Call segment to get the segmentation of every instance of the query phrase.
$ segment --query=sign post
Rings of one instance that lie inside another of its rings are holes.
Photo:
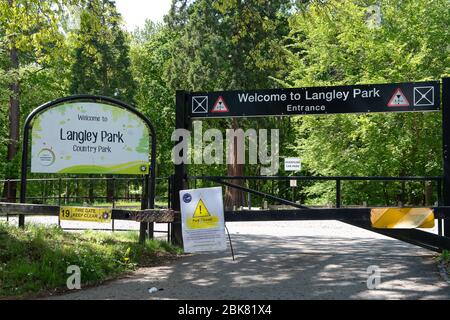
[[[187,189],[185,166],[183,162],[175,165],[172,190],[172,209],[176,212],[180,212],[180,203],[179,192],[184,189]],[[188,93],[184,91],[176,91],[176,110],[175,129],[189,129],[189,121],[186,108]],[[181,219],[181,215],[177,214],[175,217],[175,222],[171,226],[171,243],[181,246],[183,242],[182,238]],[[175,144],[179,143],[181,139],[181,136],[179,141],[175,142]],[[178,156],[183,157],[183,153]]]
[[[443,206],[450,206],[450,78],[444,78],[442,84],[442,117],[443,151]],[[450,220],[444,218],[443,228],[444,226],[444,233],[443,233],[445,237],[450,237]]]
[[[144,175],[146,181],[150,180],[149,186],[145,183],[143,195],[142,209],[154,208],[155,180],[156,148],[156,136],[154,127],[150,121],[134,107],[112,98],[88,95],[78,95],[63,98],[44,104],[31,112],[25,121],[23,136],[21,174],[20,202],[25,203],[26,199],[29,144],[30,132],[32,140],[31,153],[31,172],[47,173],[100,174],[133,174]],[[145,230],[148,226],[141,224],[140,240],[145,239]],[[24,227],[24,215],[19,215],[19,226]]]

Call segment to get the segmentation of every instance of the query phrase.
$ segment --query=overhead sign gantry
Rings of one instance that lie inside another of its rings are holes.
[[[176,129],[190,129],[192,119],[199,119],[249,117],[288,116],[338,114],[417,112],[438,111],[442,110],[443,170],[442,201],[434,211],[443,222],[444,237],[417,230],[376,231],[384,234],[414,243],[419,243],[423,246],[428,245],[443,249],[450,247],[450,220],[447,215],[450,203],[450,79],[445,77],[442,81],[442,104],[441,100],[441,81],[431,81],[381,84],[367,84],[344,86],[334,86],[257,90],[243,90],[208,92],[195,92],[177,91],[176,100]],[[279,201],[301,209],[288,211],[285,218],[281,212],[265,213],[265,220],[293,220],[303,218],[312,210],[301,205],[231,183],[226,182],[218,178],[213,180],[218,183]],[[180,209],[179,191],[185,189],[187,176],[184,164],[176,164],[173,184],[173,207],[176,211]],[[313,210],[315,219],[323,214],[326,219],[336,219],[349,215],[338,208],[332,209]],[[244,213],[240,215],[239,221],[254,221],[262,218],[261,214],[256,215]],[[174,242],[181,243],[181,227],[175,224],[172,236]],[[354,224],[366,228],[374,229],[368,225]],[[233,211],[233,219],[238,216]],[[370,208],[364,208],[360,210],[370,210]]]
[[[247,117],[335,114],[360,113],[387,112],[435,111],[440,109],[440,98],[439,91],[440,85],[438,81],[363,85],[301,88],[283,89],[207,92],[192,92],[188,101],[188,110],[190,118],[194,119],[201,118]]]

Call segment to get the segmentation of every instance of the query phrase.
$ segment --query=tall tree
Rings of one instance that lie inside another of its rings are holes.
[[[288,68],[291,72],[284,83],[288,86],[304,86],[415,81],[438,79],[450,73],[448,44],[450,40],[448,6],[448,0],[439,0],[430,2],[397,0],[381,1],[331,0],[324,3],[315,3],[305,7],[291,18],[290,27]],[[298,150],[302,153],[305,169],[313,174],[332,175],[390,175],[394,176],[417,175],[440,175],[442,166],[441,147],[440,113],[399,113],[393,114],[354,115],[296,118]],[[371,198],[374,204],[387,204],[401,191],[402,185],[373,183],[364,185],[347,183],[344,190],[344,201],[351,204],[359,204]],[[313,202],[319,199],[325,202],[331,202],[334,195],[334,185],[319,183],[306,190]],[[424,203],[426,199],[416,186],[409,184],[411,190],[409,199],[403,199],[403,202]]]
[[[133,102],[136,87],[132,76],[130,59],[129,54],[129,42],[126,34],[121,27],[121,17],[116,8],[114,1],[106,0],[88,0],[81,14],[80,21],[80,27],[74,38],[74,62],[72,66],[72,74],[71,89],[72,93],[98,94],[115,97],[130,103]]]
[[[136,86],[132,75],[131,66],[129,41],[125,32],[121,27],[121,16],[116,9],[114,1],[106,0],[87,0],[80,17],[80,28],[74,36],[74,61],[72,68],[71,93],[76,94],[93,94],[111,96],[133,104]],[[112,181],[108,179],[107,186],[107,200],[112,201],[114,191]],[[89,189],[90,200],[93,201],[93,185]]]
[[[51,0],[43,2],[38,0],[2,0],[0,4],[0,48],[5,54],[7,58],[7,70],[4,74],[3,81],[8,83],[9,96],[8,107],[8,135],[6,157],[7,168],[5,174],[6,178],[13,179],[17,178],[17,155],[19,150],[21,109],[20,98],[21,92],[20,87],[22,82],[29,74],[43,69],[51,53],[60,47],[63,39],[58,23],[59,19],[62,14],[64,6],[75,1],[57,0]],[[2,196],[12,202],[16,197],[16,183],[5,184]]]
[[[178,35],[166,25],[156,24],[147,19],[143,28],[136,30],[133,34],[133,40],[131,48],[132,68],[137,87],[135,99],[136,105],[152,122],[155,126],[157,135],[157,176],[169,176],[173,171],[173,165],[171,161],[171,151],[172,147],[171,136],[174,126],[174,98],[173,91],[168,84],[167,78],[165,73],[170,63],[172,55],[172,45]]]
[[[284,36],[288,34],[287,19],[291,1],[287,0],[266,1],[258,0],[243,1],[239,0],[198,0],[188,6],[188,2],[174,0],[171,12],[167,20],[170,26],[176,29],[181,34],[174,44],[174,58],[168,72],[172,88],[177,89],[196,90],[200,91],[267,88],[276,84],[270,77],[277,75],[283,64],[283,55],[278,51],[280,47],[273,45]],[[243,193],[231,187],[226,193],[225,203],[227,207],[240,206],[244,204]],[[239,176],[244,174],[244,166],[236,163],[236,149],[230,149],[231,159],[235,159],[234,163],[227,166],[228,176]],[[233,120],[221,122],[220,127],[236,128],[250,126],[249,122]],[[232,181],[241,185],[242,180]],[[256,128],[256,123],[252,122],[251,126]],[[276,121],[269,121],[272,126]]]

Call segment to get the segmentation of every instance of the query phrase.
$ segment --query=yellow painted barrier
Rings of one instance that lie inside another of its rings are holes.
[[[425,228],[433,228],[435,224],[433,209],[427,208],[377,208],[375,209],[371,209],[371,219],[372,227],[376,228],[391,229],[402,229]]]

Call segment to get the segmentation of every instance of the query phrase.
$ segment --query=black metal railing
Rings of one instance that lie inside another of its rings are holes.
[[[118,201],[133,202],[142,202],[141,195],[138,191],[145,181],[142,177],[60,177],[56,178],[28,178],[28,191],[27,202],[33,203],[65,205],[78,204],[85,202],[91,203],[96,201],[100,201],[110,205],[115,208]],[[290,200],[274,191],[273,182],[294,180],[309,183],[324,181],[334,182],[334,207],[338,208],[343,207],[342,199],[343,183],[349,181],[413,182],[430,182],[434,184],[433,191],[437,204],[442,206],[442,188],[443,178],[439,176],[406,176],[400,177],[378,176],[206,176],[186,176],[187,180],[193,182],[193,188],[199,187],[197,180],[239,189],[247,194],[247,201],[248,209],[252,209],[252,196],[270,200],[274,203],[279,203],[299,208],[306,208],[307,206],[298,202],[294,197]],[[172,176],[155,178],[157,182],[156,189],[157,206],[171,208],[172,196]],[[239,183],[230,183],[229,180],[234,181],[238,180],[245,181],[248,187],[250,181],[272,181],[272,187],[265,185],[260,188],[255,184],[252,189]],[[0,180],[1,184],[7,188],[8,184],[16,183],[19,188],[18,180]],[[110,196],[106,195],[106,189],[109,182],[112,191]],[[94,194],[86,195],[89,188],[94,188]],[[271,193],[262,190],[271,189]],[[111,230],[115,230],[113,221]],[[13,200],[19,201],[18,196]],[[201,187],[207,186],[204,182]],[[297,189],[303,187],[298,185]],[[160,204],[163,200],[164,205]],[[352,205],[347,203],[344,205]]]
[[[82,205],[89,204],[104,205],[116,208],[119,201],[130,202],[130,207],[135,207],[140,208],[140,204],[142,200],[140,191],[144,184],[144,177],[64,177],[52,178],[28,178],[27,202],[35,204],[76,205]],[[164,207],[170,208],[170,177],[160,177],[156,179],[156,197],[159,201],[155,207],[164,208]],[[20,179],[2,179],[0,183],[7,190],[11,189],[13,182],[18,189],[15,197],[1,197],[0,201],[5,202],[19,202]],[[102,231],[136,231],[129,229],[122,229],[116,228],[112,218],[111,228],[107,228],[95,229]],[[82,228],[70,228],[68,227],[64,230],[85,230]],[[167,231],[153,231],[156,233],[169,233],[169,227]],[[107,195],[108,183],[111,190],[110,190],[111,195]],[[87,195],[90,189],[94,191],[91,195]],[[58,218],[58,226],[62,225]]]
[[[389,181],[394,182],[410,182],[414,181],[429,182],[435,183],[436,189],[437,201],[440,205],[442,197],[442,184],[443,178],[439,176],[405,176],[401,177],[379,176],[188,176],[187,179],[193,181],[196,187],[195,181],[199,180],[215,182],[226,180],[233,180],[256,181],[260,180],[269,181],[286,181],[290,180],[303,181],[334,181],[335,185],[335,207],[339,208],[342,204],[342,181],[381,181],[385,182]],[[258,191],[262,197],[269,197],[276,201],[285,202],[287,199],[264,192]],[[249,192],[250,188],[242,187],[240,189],[245,192]]]
[[[142,187],[145,178],[137,177],[63,177],[60,178],[31,178],[26,180],[30,185],[30,189],[27,196],[27,200],[32,203],[38,202],[43,204],[49,200],[57,200],[58,204],[76,202],[75,200],[104,200],[109,199],[114,207],[118,200],[134,201],[138,202],[142,201],[140,192],[130,192],[131,183],[135,187]],[[93,188],[98,191],[100,183],[105,183],[104,187],[106,190],[108,181],[111,181],[111,196],[103,194],[83,195],[73,190],[85,189],[85,191],[91,187],[75,185],[79,183],[90,183],[94,182]],[[164,190],[164,192],[157,194],[157,198],[168,200],[169,190],[169,177],[156,178],[157,182],[166,184],[166,186],[157,185],[156,190]],[[8,190],[14,182],[17,186],[21,179],[2,179],[0,182]],[[8,200],[19,201],[19,196],[17,195]],[[118,190],[123,190],[122,195],[118,194]],[[6,196],[0,200],[7,201]],[[67,192],[70,187],[72,192]]]
[[[342,208],[342,181],[358,181],[409,182],[413,181],[432,182],[436,184],[436,192],[437,204],[438,206],[442,205],[442,191],[443,177],[439,176],[405,176],[401,177],[381,176],[186,176],[187,180],[194,181],[195,187],[197,187],[196,182],[198,180],[216,183],[243,191],[248,193],[248,209],[250,210],[252,205],[250,195],[254,195],[273,200],[277,202],[299,208],[309,208],[299,203],[282,198],[278,196],[257,190],[245,187],[241,185],[227,182],[224,180],[243,180],[247,182],[252,180],[275,181],[287,180],[306,181],[334,181],[335,185],[335,208]],[[443,223],[442,219],[438,219],[438,234],[442,236]]]

